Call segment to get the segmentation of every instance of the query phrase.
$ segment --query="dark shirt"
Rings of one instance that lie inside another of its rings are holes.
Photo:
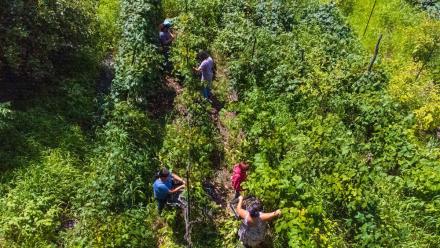
[[[170,32],[168,31],[165,32],[161,31],[159,35],[161,45],[164,46],[169,46],[171,43],[172,37]]]

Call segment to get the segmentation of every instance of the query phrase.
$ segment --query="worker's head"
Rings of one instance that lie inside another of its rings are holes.
[[[197,55],[197,59],[201,61],[202,61],[208,58],[209,56],[208,52],[206,51],[200,51]]]
[[[169,172],[166,168],[162,168],[159,172],[159,178],[163,181],[167,179],[170,173]]]
[[[169,29],[169,27],[165,25],[162,23],[162,25],[161,23],[159,27],[162,32],[167,32]]]
[[[255,200],[247,207],[247,211],[248,211],[251,217],[259,217],[260,213],[262,210],[261,202],[259,200]]]

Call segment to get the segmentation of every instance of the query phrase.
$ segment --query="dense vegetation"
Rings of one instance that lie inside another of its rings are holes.
[[[440,2],[436,0],[408,0],[408,2],[426,11],[434,18],[440,19]]]
[[[340,5],[356,32],[362,37],[361,41],[367,50],[372,50],[380,33],[385,34],[381,47],[383,52],[382,63],[389,75],[388,92],[395,100],[414,113],[417,121],[417,131],[434,133],[440,123],[439,112],[440,101],[438,87],[435,83],[439,81],[440,72],[437,68],[440,68],[440,35],[436,30],[440,30],[440,21],[431,18],[424,13],[418,11],[402,1],[376,2],[370,22],[366,30],[369,14],[374,5],[374,1],[364,1],[360,2],[352,1]]]
[[[272,247],[440,247],[440,141],[439,36],[440,24],[430,1],[379,1],[364,38],[363,32],[374,1],[317,1],[149,0],[102,0],[92,1],[6,1],[0,15],[0,73],[0,247],[185,247],[187,243],[181,211],[167,210],[162,216],[158,215],[151,187],[155,172],[163,165],[190,179],[191,240],[194,247],[237,247],[236,234],[239,222],[211,199],[206,184],[217,180],[220,172],[230,169],[233,163],[247,158],[251,163],[250,179],[245,183],[246,191],[262,199],[266,211],[282,208],[283,216],[270,224],[270,236]],[[163,60],[158,47],[157,27],[164,17],[172,17],[177,38],[172,47],[173,76],[183,87],[182,92],[167,93],[162,67]],[[195,55],[201,49],[210,51],[217,63],[217,75],[214,85],[214,95],[223,107],[220,113],[200,94],[202,85],[191,70],[196,64]],[[385,34],[378,57],[371,73],[367,69],[379,33]],[[174,98],[173,108],[152,112],[168,97]],[[106,79],[111,72],[114,57],[114,78],[110,86]],[[219,122],[226,128],[226,133],[218,128]]]

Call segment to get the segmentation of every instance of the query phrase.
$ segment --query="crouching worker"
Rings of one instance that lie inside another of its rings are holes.
[[[236,211],[242,220],[242,223],[238,231],[239,239],[245,247],[259,247],[265,240],[267,226],[267,222],[281,215],[281,211],[279,210],[273,211],[275,212],[265,213],[261,212],[262,208],[261,204],[258,200],[252,203],[247,206],[246,210],[242,208],[243,198],[242,196],[239,196]]]
[[[239,195],[240,197],[240,191],[242,190],[241,185],[242,182],[246,180],[247,176],[246,172],[248,171],[249,167],[249,166],[247,163],[241,162],[235,165],[234,165],[232,174],[231,179],[232,186],[235,191],[234,201]]]
[[[159,171],[158,176],[153,185],[154,196],[158,203],[158,207],[159,213],[161,213],[166,203],[172,199],[174,195],[182,190],[185,186],[185,181],[177,175],[170,173],[165,167]],[[178,187],[177,184],[182,184]]]

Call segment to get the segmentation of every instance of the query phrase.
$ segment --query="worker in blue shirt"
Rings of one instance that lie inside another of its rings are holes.
[[[161,212],[170,196],[175,193],[181,191],[185,186],[185,181],[177,175],[170,173],[165,167],[159,171],[158,176],[153,185],[154,196],[158,203],[159,214]],[[180,186],[173,188],[173,186],[178,182],[183,183]]]

